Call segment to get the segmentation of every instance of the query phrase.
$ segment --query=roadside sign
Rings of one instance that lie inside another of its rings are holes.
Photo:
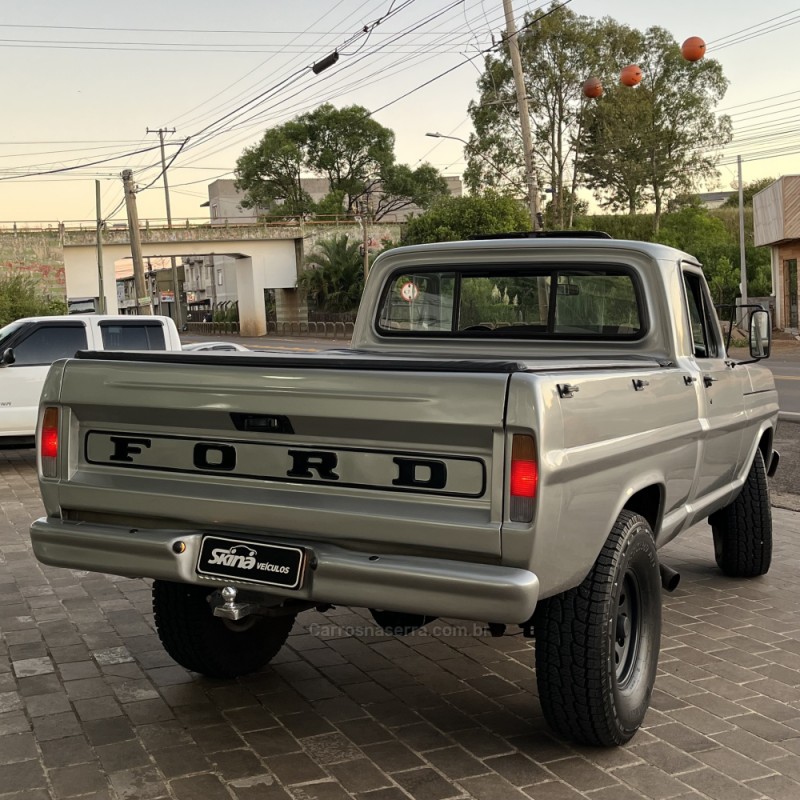
[[[408,302],[412,302],[417,298],[419,291],[415,283],[408,281],[401,288],[400,293],[402,298]]]

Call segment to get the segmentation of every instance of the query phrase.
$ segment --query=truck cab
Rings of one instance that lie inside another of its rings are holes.
[[[132,316],[76,315],[21,318],[0,329],[0,445],[32,444],[34,436],[40,394],[51,364],[60,359],[71,357],[80,350],[181,350],[181,345],[177,329],[170,318],[158,316]]]

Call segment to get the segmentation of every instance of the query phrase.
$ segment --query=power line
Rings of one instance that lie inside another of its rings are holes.
[[[253,123],[262,121],[271,110],[277,107],[283,109],[278,118],[291,116],[302,103],[297,103],[293,106],[287,106],[287,100],[284,95],[278,94],[273,99],[272,105],[224,129],[218,130],[216,134],[224,134]],[[463,0],[456,0],[451,5],[414,24],[395,37],[398,38],[407,35],[425,24],[447,12],[463,2]],[[376,53],[381,51],[383,44],[352,62],[348,61],[337,70],[337,75],[347,70],[352,70],[358,63],[369,59]],[[334,99],[336,95],[331,96],[329,87],[319,93],[316,102],[304,101],[307,106],[315,105],[322,100],[322,94],[325,102]],[[361,87],[365,86],[365,78],[352,84]],[[205,142],[194,142],[193,148]],[[330,81],[330,74],[323,79],[323,81]],[[206,156],[215,154],[218,150],[206,154]],[[298,97],[297,89],[293,96]],[[421,50],[425,51],[425,46],[421,46]]]
[[[373,115],[396,103],[405,98],[465,65],[501,46],[502,46],[502,41],[499,45],[495,45],[479,52],[475,55],[435,76],[387,103],[372,111]],[[559,5],[553,7],[535,18],[525,25],[519,28],[516,35],[518,36],[525,30],[555,12],[569,4],[572,0],[566,0]]]
[[[87,167],[95,166],[101,164],[110,163],[119,159],[132,156],[157,149],[157,147],[149,147],[138,150],[116,155],[112,157],[101,159],[84,164],[60,168],[29,173],[25,174],[24,177],[36,177],[42,175],[56,174],[64,172],[68,172]],[[13,176],[0,177],[0,181],[11,180],[21,176]]]

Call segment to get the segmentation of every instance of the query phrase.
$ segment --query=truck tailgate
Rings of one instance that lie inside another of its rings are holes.
[[[325,359],[176,358],[71,360],[65,365],[60,397],[65,416],[61,431],[68,430],[68,453],[57,487],[57,500],[65,519],[168,526],[172,523],[204,530],[259,532],[290,539],[334,540],[347,548],[368,540],[373,551],[459,553],[494,561],[500,556],[505,408],[509,366],[491,362],[477,366],[408,369],[409,365],[354,360],[344,368],[324,368]]]

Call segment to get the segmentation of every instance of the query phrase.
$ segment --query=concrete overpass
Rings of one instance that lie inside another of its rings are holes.
[[[264,289],[274,289],[285,322],[299,319],[295,285],[303,260],[303,231],[301,226],[236,225],[226,226],[209,226],[179,228],[144,228],[141,232],[143,257],[223,255],[237,259],[236,270],[241,334],[247,336],[259,336],[266,333]],[[97,262],[95,230],[63,230],[63,245],[66,289],[67,297],[99,297],[99,272]],[[115,269],[115,262],[131,255],[127,228],[103,231],[103,281],[107,313],[118,313]]]

